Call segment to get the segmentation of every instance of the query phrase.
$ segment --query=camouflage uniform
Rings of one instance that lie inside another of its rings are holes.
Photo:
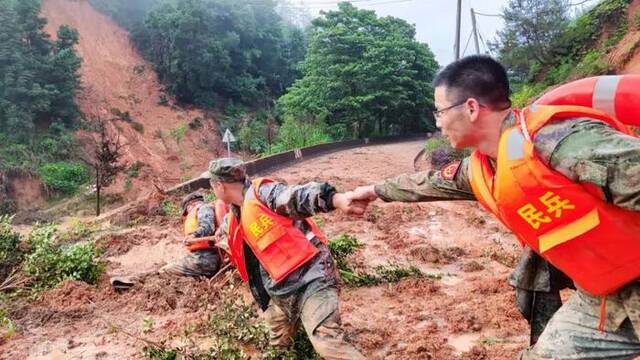
[[[274,182],[261,185],[258,191],[259,199],[270,209],[283,216],[291,218],[295,227],[301,230],[319,251],[313,258],[278,283],[274,283],[249,246],[244,242],[244,255],[251,291],[257,303],[265,313],[265,320],[270,331],[270,342],[272,346],[285,347],[291,344],[292,338],[301,323],[317,353],[324,359],[365,359],[353,346],[346,342],[342,328],[339,310],[337,269],[328,246],[320,241],[311,231],[305,219],[319,212],[333,211],[332,198],[336,191],[334,187],[326,183],[313,182],[303,185],[290,185]],[[241,208],[231,204],[231,211],[239,220],[241,216]],[[212,163],[210,170],[214,177],[220,166]],[[251,187],[251,182],[246,179],[244,189],[245,194]],[[222,228],[221,234],[223,238],[228,236],[227,228]],[[231,159],[222,159],[217,162],[223,162]]]
[[[534,146],[541,159],[550,167],[576,182],[589,182],[601,187],[608,201],[623,208],[640,211],[640,140],[620,133],[602,122],[587,118],[579,118],[549,124],[540,129],[534,140]],[[633,282],[606,298],[606,310],[605,333],[597,331],[602,298],[593,296],[579,289],[555,314],[540,337],[536,345],[523,353],[523,359],[630,359],[640,354],[640,282]],[[469,157],[462,162],[452,180],[446,180],[438,170],[389,178],[374,187],[379,197],[386,201],[404,201],[475,200],[469,181]],[[516,270],[510,278],[510,283],[522,289],[549,294],[552,298],[549,314],[559,305],[559,298],[554,295],[566,280],[555,274],[551,266],[530,250],[526,249]],[[516,124],[512,113],[503,123],[503,131]]]
[[[214,248],[192,251],[181,259],[163,266],[159,271],[179,276],[204,277],[211,277],[215,275],[220,268],[222,259],[218,250]],[[210,236],[215,233],[215,211],[213,207],[207,204],[203,204],[198,210],[198,228],[193,234],[196,238]]]

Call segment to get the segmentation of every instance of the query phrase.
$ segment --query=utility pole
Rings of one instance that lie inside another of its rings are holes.
[[[472,28],[474,39],[476,54],[480,54],[480,51],[478,37],[478,32],[476,22],[476,16],[473,8],[470,9],[471,12]]]
[[[454,48],[455,46],[455,60],[458,60],[460,57],[460,43],[461,21],[461,6],[462,0],[458,0],[457,3],[456,27],[455,43]]]

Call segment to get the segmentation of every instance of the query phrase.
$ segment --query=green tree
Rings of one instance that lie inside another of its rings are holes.
[[[295,82],[287,94],[279,99],[279,108],[291,124],[296,117],[298,123],[306,121],[327,124],[329,130],[357,137],[425,130],[431,122],[430,111],[433,107],[431,82],[438,68],[438,64],[428,46],[415,41],[415,28],[402,20],[391,17],[378,18],[373,11],[361,10],[348,3],[340,3],[338,11],[325,12],[324,16],[313,21],[308,50],[302,66],[303,78]],[[282,131],[288,126],[286,121]]]
[[[515,80],[524,81],[530,74],[530,70],[535,63],[544,64],[551,60],[554,42],[563,34],[570,21],[568,12],[570,8],[567,0],[510,0],[502,12],[505,23],[504,28],[498,32],[498,40],[492,46],[498,50],[500,60],[510,71]]]
[[[79,114],[75,99],[80,84],[78,72],[81,62],[74,49],[78,41],[78,33],[65,25],[59,28],[57,41],[53,43],[43,29],[47,21],[39,16],[40,0],[0,0],[0,75],[0,135],[5,141],[0,142],[0,154],[23,154],[16,157],[0,156],[0,168],[16,166],[36,168],[34,162],[49,154],[39,154],[33,149],[41,149],[39,142],[52,137],[45,136],[53,124],[59,124],[67,129],[74,126]]]

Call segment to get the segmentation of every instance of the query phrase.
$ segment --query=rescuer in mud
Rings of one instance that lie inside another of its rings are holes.
[[[203,277],[211,278],[219,271],[223,258],[221,249],[216,246],[212,237],[220,225],[227,212],[227,207],[222,201],[217,200],[212,204],[207,204],[202,194],[196,192],[186,195],[181,203],[185,238],[183,242],[190,253],[181,259],[166,265],[159,270],[162,272],[180,276]]]
[[[289,185],[264,178],[259,178],[251,181],[247,178],[242,161],[230,157],[211,161],[207,176],[217,197],[229,205],[228,227],[221,230],[223,237],[227,236],[232,262],[237,268],[242,279],[248,283],[255,300],[265,314],[266,323],[270,331],[271,345],[281,348],[289,346],[300,322],[304,328],[316,352],[325,359],[365,359],[354,347],[345,341],[340,319],[338,292],[338,273],[326,237],[310,217],[319,212],[328,212],[339,209],[346,213],[363,214],[365,206],[361,202],[353,202],[344,194],[338,193],[331,184],[313,182],[303,185]]]
[[[632,359],[640,353],[640,139],[609,114],[589,107],[566,105],[533,105],[520,111],[511,108],[506,70],[497,62],[487,56],[471,56],[449,64],[437,76],[434,83],[437,125],[455,149],[474,148],[473,155],[437,171],[400,175],[376,185],[361,187],[351,193],[351,199],[413,202],[451,200],[477,200],[511,229],[525,247],[519,263],[508,282],[519,289],[517,298],[520,309],[534,325],[534,334],[544,328],[535,345],[522,353],[521,359]],[[621,105],[615,102],[618,77],[603,77],[594,88],[593,103],[609,109],[622,121],[619,108],[637,106],[638,102],[629,100]],[[562,306],[558,290],[574,282],[578,290]],[[628,122],[638,122],[637,109]],[[632,86],[627,95],[635,93]]]

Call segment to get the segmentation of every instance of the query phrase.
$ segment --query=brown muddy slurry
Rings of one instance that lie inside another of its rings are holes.
[[[518,251],[517,241],[473,202],[445,202],[414,204],[386,203],[375,201],[363,217],[350,217],[339,213],[323,214],[324,228],[330,238],[350,233],[364,245],[348,259],[354,269],[370,270],[379,265],[398,264],[403,267],[414,266],[431,276],[422,278],[407,278],[397,283],[358,288],[343,287],[341,313],[349,338],[370,359],[513,359],[527,344],[528,327],[515,308],[513,291],[505,282]],[[1,359],[96,359],[143,359],[141,337],[154,341],[170,340],[169,344],[179,344],[184,331],[201,323],[219,302],[219,294],[205,281],[152,274],[128,291],[119,293],[110,288],[108,275],[134,275],[149,271],[186,254],[180,244],[181,236],[178,221],[172,220],[136,226],[104,237],[100,240],[106,247],[107,273],[95,287],[79,282],[67,282],[45,293],[33,303],[26,303],[14,309],[12,315],[19,327],[19,333],[0,346]],[[352,149],[305,161],[267,175],[293,183],[327,180],[342,190],[371,183],[393,175],[412,171],[412,158],[423,145],[421,141]],[[245,286],[240,284],[232,292],[247,302],[251,301]],[[196,331],[190,336],[204,340],[208,335]],[[144,323],[153,320],[152,329],[144,329]]]

